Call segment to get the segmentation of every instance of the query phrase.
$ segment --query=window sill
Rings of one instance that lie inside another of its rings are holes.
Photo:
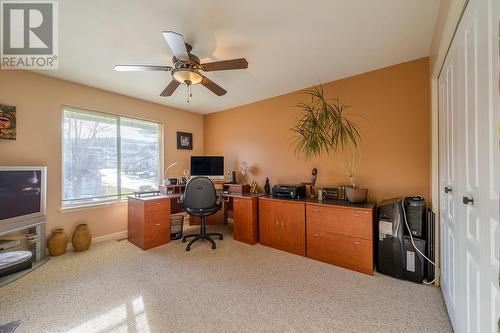
[[[89,204],[72,206],[62,207],[58,210],[62,213],[69,213],[81,211],[91,210],[95,209],[106,208],[114,206],[119,206],[127,204],[127,199],[123,199],[125,200],[106,202]]]

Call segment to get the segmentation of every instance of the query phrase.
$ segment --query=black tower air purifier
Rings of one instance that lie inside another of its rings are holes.
[[[435,237],[435,214],[429,207],[427,210],[427,235],[426,239],[427,243],[427,249],[426,256],[435,263],[435,251],[434,247]],[[435,278],[435,269],[434,265],[427,261],[426,262],[426,266],[425,275],[428,281],[433,281]]]

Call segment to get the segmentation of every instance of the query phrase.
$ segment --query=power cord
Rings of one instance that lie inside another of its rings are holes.
[[[413,239],[412,232],[408,224],[404,202],[404,199],[402,203],[403,209],[403,213],[404,221],[410,237],[411,242],[415,250],[424,258],[434,266],[436,271],[435,270],[434,278],[433,280],[429,282],[427,281],[423,281],[424,284],[433,284],[435,283],[435,279],[438,268],[437,268],[435,263],[419,250],[415,244]]]

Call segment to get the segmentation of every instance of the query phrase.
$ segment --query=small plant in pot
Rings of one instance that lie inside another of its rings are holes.
[[[326,97],[322,86],[321,86],[302,91],[311,98],[310,103],[300,103],[296,105],[302,111],[295,120],[291,129],[294,134],[290,139],[295,147],[296,154],[302,156],[305,160],[309,160],[313,157],[317,157],[324,153],[336,153],[341,157],[341,161],[345,161],[344,166],[351,180],[352,189],[346,190],[353,195],[347,194],[350,202],[358,202],[362,199],[361,192],[365,193],[363,201],[366,201],[366,189],[358,189],[354,181],[355,171],[359,162],[358,147],[358,141],[361,139],[358,126],[350,119],[352,115],[345,110],[349,108],[337,98],[332,100]]]
[[[360,152],[359,148],[351,145],[347,145],[342,151],[338,152],[338,154],[340,161],[343,166],[346,173],[350,180],[350,186],[346,188],[346,196],[348,201],[352,203],[363,203],[367,201],[367,196],[368,190],[365,188],[361,188],[357,187],[355,179],[356,172],[361,158]]]

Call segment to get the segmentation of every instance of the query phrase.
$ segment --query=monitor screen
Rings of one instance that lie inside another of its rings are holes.
[[[8,219],[25,215],[40,213],[42,209],[42,172],[39,170],[10,170],[8,171],[0,171],[0,220]]]
[[[224,158],[221,156],[191,156],[191,176],[224,176]]]

